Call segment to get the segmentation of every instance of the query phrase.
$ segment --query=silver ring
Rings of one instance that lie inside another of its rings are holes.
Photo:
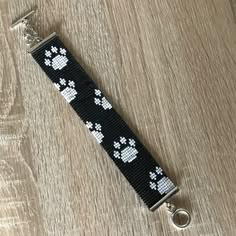
[[[173,223],[177,228],[181,228],[182,229],[188,227],[188,225],[189,225],[191,221],[191,217],[190,213],[186,210],[182,208],[177,208],[179,209],[175,209],[171,214],[171,219]],[[186,218],[186,222],[182,224],[178,224],[176,221],[176,218],[179,216],[185,216]]]

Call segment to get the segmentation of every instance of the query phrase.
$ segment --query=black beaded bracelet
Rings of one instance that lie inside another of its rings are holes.
[[[156,208],[175,192],[177,188],[173,183],[166,175],[157,163],[120,116],[119,116],[110,103],[96,85],[90,78],[64,45],[55,33],[45,40],[38,44],[36,48],[31,49],[31,53],[33,57],[54,84],[64,98],[73,108],[86,125],[99,144],[101,144],[111,158],[139,195],[150,209]]]
[[[119,169],[150,210],[154,210],[169,199],[178,189],[158,164],[121,117],[114,109],[111,104],[100,90],[67,49],[55,33],[42,40],[36,33],[27,19],[34,11],[31,11],[22,18],[14,23],[12,27],[20,23],[24,23],[25,29],[24,34],[26,43],[30,46],[29,51],[35,60],[53,83],[55,87],[72,107],[83,121],[91,133],[102,146]],[[190,222],[190,215],[185,209],[177,209],[171,204],[167,204],[168,209],[172,214],[172,219],[175,225],[181,228],[186,227]],[[181,213],[187,216],[187,223],[179,225],[175,222],[174,217]]]

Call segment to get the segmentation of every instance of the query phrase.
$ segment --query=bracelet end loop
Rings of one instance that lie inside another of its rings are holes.
[[[191,216],[189,212],[186,209],[182,208],[178,208],[173,204],[169,202],[166,202],[166,207],[168,211],[171,215],[171,218],[173,225],[179,229],[183,229],[188,227],[191,221]]]

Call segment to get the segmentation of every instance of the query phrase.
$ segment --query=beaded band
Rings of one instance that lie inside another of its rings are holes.
[[[54,84],[56,88],[77,113],[84,122],[90,132],[96,139],[98,143],[102,145],[110,157],[126,178],[147,206],[152,210],[156,209],[159,206],[175,193],[178,189],[163,171],[147,150],[123,120],[117,113],[102,92],[90,78],[80,65],[66,48],[60,40],[58,36],[54,33],[31,50],[31,53],[33,57]]]

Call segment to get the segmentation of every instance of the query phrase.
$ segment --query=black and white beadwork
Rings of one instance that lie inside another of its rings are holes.
[[[66,49],[62,48],[58,48],[54,46],[51,46],[51,48],[47,50],[45,50],[45,61],[44,61],[46,66],[50,66],[51,67],[55,70],[60,70],[64,68],[67,65],[68,59],[66,56]]]
[[[104,95],[63,44],[57,36],[54,36],[32,52],[33,57],[52,81],[65,99],[73,108],[84,122],[91,133],[96,139],[98,143],[102,145],[110,157],[145,203],[151,209],[159,205],[174,193],[177,189],[173,183],[166,175],[158,165],[151,155],[123,120],[116,112],[113,108],[111,104]]]
[[[151,189],[154,190],[158,191],[161,195],[166,194],[175,188],[175,186],[171,180],[166,176],[163,176],[163,170],[159,167],[157,166],[153,172],[151,170],[149,173],[150,179],[151,181],[149,183]]]
[[[95,91],[95,95],[94,102],[96,105],[101,106],[104,110],[108,110],[106,109],[110,110],[112,107],[112,106],[102,94],[100,90],[98,89],[93,90]]]
[[[54,83],[55,87],[60,91],[61,95],[65,98],[68,103],[69,103],[76,98],[77,92],[75,88],[75,82],[71,80],[67,80],[63,78],[59,78],[59,82],[58,83]]]
[[[129,163],[133,161],[137,158],[138,151],[135,147],[135,143],[136,144],[134,139],[127,139],[124,137],[120,137],[118,141],[114,141],[114,143],[113,145],[115,150],[114,150],[113,154],[114,158],[121,159],[124,163],[128,162]]]
[[[104,136],[102,133],[102,128],[101,124],[96,123],[94,124],[91,122],[87,121],[86,124],[86,125],[89,129],[92,134],[93,134],[96,139],[98,143],[102,143]]]

